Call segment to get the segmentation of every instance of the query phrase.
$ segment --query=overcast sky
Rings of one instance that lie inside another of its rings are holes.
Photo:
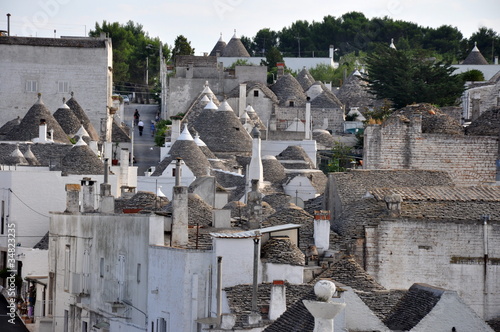
[[[467,38],[480,27],[485,26],[500,33],[500,0],[459,0],[451,1],[429,0],[347,0],[343,1],[325,0],[286,1],[258,0],[139,0],[132,1],[126,0],[1,0],[0,30],[7,30],[7,13],[11,14],[11,35],[24,36],[53,37],[55,28],[57,37],[62,35],[83,36],[98,23],[104,21],[125,23],[129,20],[142,24],[144,29],[152,37],[157,37],[172,46],[176,36],[182,34],[189,39],[197,55],[211,51],[222,32],[224,41],[228,42],[236,30],[237,35],[251,37],[261,28],[268,28],[278,31],[298,20],[321,21],[326,14],[338,17],[347,12],[354,11],[363,12],[368,18],[389,16],[394,19],[414,22],[422,26],[438,27],[442,25],[456,26]]]

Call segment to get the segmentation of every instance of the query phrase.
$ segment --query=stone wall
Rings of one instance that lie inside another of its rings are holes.
[[[342,133],[343,129],[344,119],[343,115],[344,113],[342,109],[311,108],[311,119],[313,128],[320,128],[329,130],[335,133]],[[275,111],[277,122],[277,130],[284,130],[292,123],[295,118],[305,121],[305,107],[276,107]],[[326,128],[323,127],[324,123],[328,124]]]
[[[496,164],[498,146],[497,137],[487,137],[455,135],[431,134],[422,134],[421,117],[413,117],[407,122],[396,120],[380,125],[371,125],[366,128],[364,138],[364,155],[363,161],[365,169],[410,169],[433,170],[446,170],[457,185],[475,185],[495,182]]]
[[[484,226],[478,215],[478,221],[456,222],[416,220],[388,220],[382,221],[376,226],[366,227],[365,259],[366,269],[379,282],[386,288],[408,288],[414,283],[425,283],[444,288],[457,291],[463,300],[484,319],[490,319],[500,315],[500,262],[500,225],[498,221],[492,222],[487,227],[488,258],[485,266],[485,255]]]
[[[100,119],[106,117],[106,106],[111,106],[112,72],[108,69],[112,67],[112,50],[110,41],[106,39],[67,39],[12,37],[0,38],[0,77],[9,79],[0,79],[0,126],[18,116],[23,117],[29,109],[37,100],[37,92],[42,93],[42,101],[53,114],[62,104],[62,98],[70,99],[70,92],[74,90],[74,96],[91,120],[95,128],[100,128]],[[36,81],[38,91],[27,91],[27,81]],[[59,91],[59,84],[66,87],[66,91]]]

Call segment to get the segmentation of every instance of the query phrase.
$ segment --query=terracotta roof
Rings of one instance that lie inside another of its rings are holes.
[[[307,91],[316,81],[309,71],[304,67],[301,71],[297,74],[296,79],[301,86],[303,90],[303,91]]]
[[[80,122],[82,124],[92,140],[95,141],[99,141],[99,135],[85,112],[73,96],[73,92],[72,91],[72,96],[66,103],[76,115]]]
[[[250,57],[250,55],[241,41],[241,39],[236,37],[237,36],[233,36],[229,42],[228,42],[223,51],[222,54],[223,57]]]
[[[290,169],[314,169],[314,164],[305,151],[301,146],[295,145],[291,145],[284,150],[275,157],[282,163],[285,168]]]
[[[305,255],[301,252],[299,248],[291,242],[289,238],[281,237],[273,237],[268,240],[261,248],[261,257],[263,261],[269,263],[294,265],[303,266],[305,265]]]
[[[104,174],[104,164],[97,156],[88,146],[89,145],[83,144],[85,145],[74,145],[70,151],[63,157],[61,167],[62,172],[68,174]]]
[[[474,121],[466,128],[466,135],[487,136],[499,136],[500,132],[500,107],[492,107],[484,112]]]
[[[185,164],[192,171],[195,176],[199,176],[206,175],[211,166],[203,152],[200,149],[193,140],[178,140],[172,145],[168,154],[157,166],[155,170],[152,174],[152,176],[160,176],[171,163],[177,158],[181,158]]]
[[[275,83],[270,88],[276,95],[279,101],[279,106],[289,106],[289,101],[294,101],[294,107],[302,107],[305,105],[307,97],[298,81],[290,74],[286,74],[279,77]]]
[[[384,321],[387,327],[392,330],[409,331],[419,323],[425,316],[431,312],[434,307],[439,301],[445,290],[443,289],[424,284],[413,284],[405,295],[401,299]]]
[[[47,134],[51,130],[53,130],[53,138],[55,142],[66,143],[70,143],[68,136],[51,113],[42,102],[40,98],[28,111],[18,126],[13,127],[5,137],[5,140],[20,141],[30,141],[35,138],[39,137],[39,132],[40,120],[44,119],[47,126]]]

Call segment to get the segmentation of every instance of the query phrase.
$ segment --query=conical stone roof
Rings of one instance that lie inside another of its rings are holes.
[[[231,153],[250,154],[252,150],[252,139],[243,126],[235,114],[226,102],[223,102],[217,111],[209,110],[204,110],[193,124],[194,129],[199,133],[200,137],[214,154],[221,153]]]
[[[302,252],[297,246],[293,244],[289,238],[281,237],[273,237],[266,242],[262,247],[261,257],[268,263],[283,264],[287,264],[301,266],[305,265],[305,256]]]
[[[9,165],[21,165],[25,166],[29,165],[28,161],[25,158],[19,149],[19,145],[17,145],[13,152],[12,152],[6,160],[7,161],[6,164]]]
[[[12,128],[12,129],[5,137],[6,140],[19,141],[30,141],[35,138],[39,137],[39,132],[40,120],[44,119],[47,126],[47,132],[53,129],[53,138],[54,142],[70,144],[68,136],[51,113],[42,102],[40,94],[39,99],[28,111],[18,126]]]
[[[279,154],[275,157],[280,161],[285,161],[284,167],[290,169],[314,169],[314,164],[305,151],[301,146],[297,146],[293,145],[294,146],[289,146]]]
[[[170,149],[169,153],[157,166],[155,170],[152,174],[152,176],[160,176],[171,163],[178,158],[181,158],[185,164],[193,173],[196,177],[206,175],[211,166],[204,154],[194,141],[193,139],[189,140],[177,139]]]
[[[286,74],[279,77],[275,84],[273,84],[270,88],[275,94],[279,101],[279,106],[289,106],[289,101],[293,101],[295,107],[300,107],[305,105],[306,99],[307,97],[298,81],[290,74]]]
[[[31,145],[28,145],[28,148],[23,155],[27,162],[32,166],[37,166],[41,165],[37,158],[36,157],[31,150]]]
[[[2,138],[2,136],[6,135],[10,131],[21,123],[21,120],[19,116],[15,119],[11,120],[7,122],[1,127],[0,128],[0,141]]]
[[[218,52],[220,56],[221,55],[222,55],[226,46],[226,42],[222,40],[222,33],[221,36],[213,48],[209,55],[212,56],[216,56]]]
[[[347,110],[353,107],[361,107],[360,111],[363,111],[363,108],[370,108],[382,106],[384,102],[383,100],[377,100],[374,95],[370,93],[367,87],[367,82],[363,80],[361,75],[357,70],[348,76],[341,87],[337,90],[336,95],[339,101],[346,106]]]
[[[488,63],[477,47],[476,43],[474,47],[467,57],[462,63],[462,64],[473,65],[488,65]]]
[[[80,121],[76,115],[70,108],[70,107],[66,105],[64,98],[63,100],[63,105],[57,109],[58,110],[54,113],[54,117],[61,126],[64,131],[69,137],[73,137],[78,131],[81,125]]]
[[[222,56],[225,57],[250,57],[250,55],[241,41],[241,39],[236,36],[236,33],[227,44],[223,51]]]
[[[68,153],[62,160],[61,166],[61,170],[63,174],[80,174],[99,175],[104,174],[104,165],[102,162],[86,143],[85,144],[81,138],[78,143],[74,145]]]
[[[73,96],[73,92],[71,97],[66,103],[75,114],[79,120],[83,125],[90,137],[92,141],[99,141],[99,135],[89,119],[86,113]]]
[[[305,67],[297,74],[296,79],[301,86],[304,91],[305,91],[314,84],[316,80],[314,78],[306,68]]]

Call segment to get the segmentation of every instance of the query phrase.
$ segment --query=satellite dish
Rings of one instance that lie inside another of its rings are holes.
[[[304,208],[305,205],[303,200],[299,197],[292,197],[289,201],[289,203],[292,203],[296,205],[301,208]]]

